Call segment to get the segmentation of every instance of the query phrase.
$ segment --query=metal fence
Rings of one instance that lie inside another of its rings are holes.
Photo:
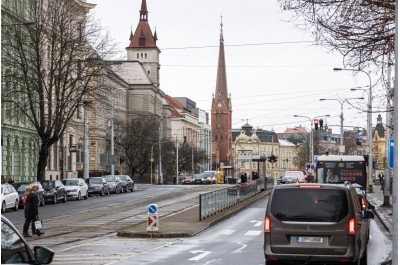
[[[260,179],[247,182],[248,183],[241,184],[211,192],[205,193],[199,195],[199,217],[200,221],[205,219],[213,215],[221,212],[231,207],[241,203],[251,197],[259,193],[264,190],[274,187],[274,179],[265,177]]]

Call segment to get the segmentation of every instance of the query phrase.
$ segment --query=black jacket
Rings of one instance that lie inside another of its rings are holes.
[[[35,219],[35,218],[38,214],[38,208],[39,202],[38,197],[36,193],[29,193],[27,196],[25,207],[25,218]]]

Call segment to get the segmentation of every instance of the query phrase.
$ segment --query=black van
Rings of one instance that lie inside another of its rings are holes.
[[[297,262],[311,264],[320,264],[331,263],[367,265],[368,219],[374,216],[372,212],[363,211],[355,188],[350,185],[320,184],[299,184],[276,185],[271,193],[266,210],[264,229],[264,250],[266,265],[277,264],[281,262]]]

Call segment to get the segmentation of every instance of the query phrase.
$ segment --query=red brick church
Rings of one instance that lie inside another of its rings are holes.
[[[219,49],[219,53],[216,86],[215,93],[213,96],[211,110],[212,144],[212,167],[214,170],[218,170],[222,167],[232,166],[233,157],[232,150],[232,108],[230,94],[228,97],[228,92],[226,70],[225,59],[224,44],[223,31],[222,27],[223,25],[221,20],[221,28]]]

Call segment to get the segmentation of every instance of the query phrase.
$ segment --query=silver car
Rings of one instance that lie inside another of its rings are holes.
[[[110,192],[115,194],[122,193],[123,189],[121,180],[120,180],[119,176],[115,175],[107,175],[103,177],[106,179],[104,180],[106,180],[109,187]]]

